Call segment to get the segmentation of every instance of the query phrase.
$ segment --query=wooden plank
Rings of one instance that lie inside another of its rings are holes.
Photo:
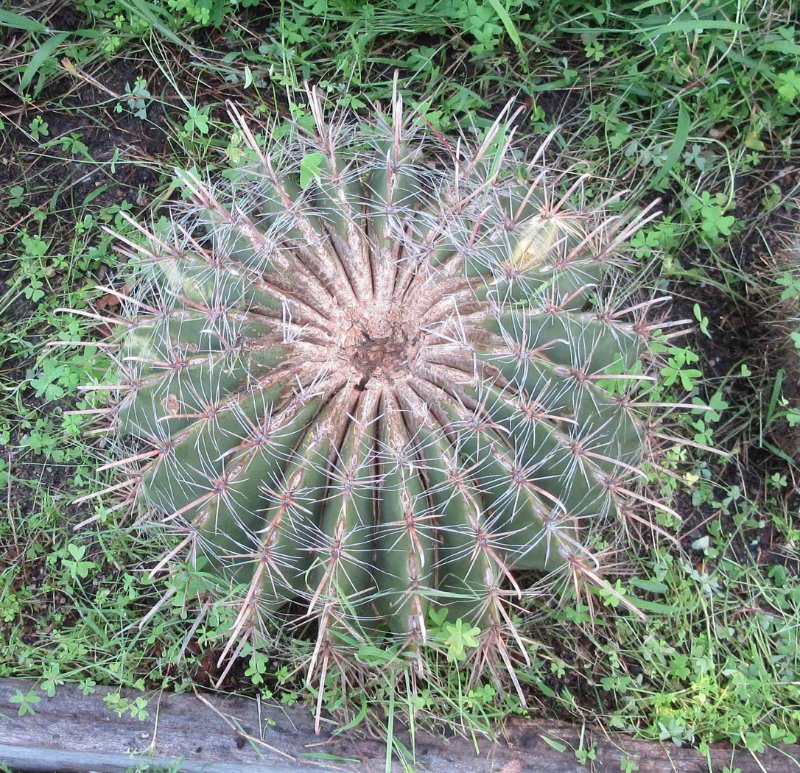
[[[324,735],[315,736],[312,714],[302,707],[286,708],[245,699],[204,694],[205,702],[192,694],[157,693],[151,694],[122,691],[127,698],[147,697],[149,716],[143,721],[110,711],[103,698],[114,690],[102,687],[86,697],[77,685],[61,685],[52,699],[41,693],[33,715],[18,716],[19,705],[9,700],[19,690],[25,695],[34,683],[24,680],[0,678],[0,761],[16,771],[98,771],[120,773],[145,762],[166,767],[180,761],[182,770],[191,773],[239,773],[250,771],[293,773],[323,769],[377,773],[385,770],[386,749],[381,742],[352,733],[339,737],[331,737],[332,722]],[[623,735],[606,736],[586,728],[581,745],[581,728],[567,723],[511,719],[498,740],[479,739],[477,752],[471,740],[416,734],[416,770],[432,773],[568,773],[591,770],[619,773],[622,758],[637,763],[639,773],[704,773],[739,768],[742,773],[800,773],[800,746],[770,749],[756,761],[751,755],[717,744],[711,750],[711,766],[697,751],[666,744],[639,741]],[[587,747],[597,743],[595,758],[589,768],[579,765],[572,750]],[[561,753],[543,739],[567,745],[567,751]]]

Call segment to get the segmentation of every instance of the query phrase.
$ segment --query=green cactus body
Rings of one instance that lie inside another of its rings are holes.
[[[414,647],[425,639],[427,611],[433,605],[488,632],[506,626],[505,598],[520,591],[514,573],[522,569],[556,574],[595,564],[586,542],[590,530],[619,516],[625,483],[641,458],[644,433],[628,401],[605,390],[603,378],[635,377],[646,343],[639,324],[592,301],[620,241],[595,215],[556,204],[543,178],[521,183],[498,124],[479,149],[438,147],[403,116],[400,100],[370,123],[326,123],[317,97],[311,97],[318,133],[296,131],[264,151],[248,132],[253,161],[210,190],[187,177],[196,203],[167,236],[152,241],[145,267],[149,287],[131,310],[121,342],[124,374],[116,426],[152,450],[138,468],[137,496],[144,507],[185,530],[191,557],[205,556],[224,587],[237,586],[243,603],[236,631],[259,626],[262,617],[300,599],[319,623],[320,639],[331,646],[339,635],[386,635]],[[304,158],[321,158],[301,188]]]

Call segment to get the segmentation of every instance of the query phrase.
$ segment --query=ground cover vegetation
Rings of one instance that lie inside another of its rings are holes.
[[[791,2],[624,3],[408,0],[396,3],[311,0],[268,7],[253,1],[94,0],[81,3],[7,3],[2,6],[0,268],[0,675],[31,677],[31,691],[17,695],[21,714],[66,681],[139,688],[141,698],[111,700],[111,709],[141,717],[152,711],[153,690],[210,687],[336,711],[352,731],[380,721],[397,756],[412,756],[391,730],[394,715],[420,722],[438,717],[469,733],[509,714],[533,713],[690,745],[725,739],[757,753],[768,744],[794,742],[800,722],[798,520],[800,273],[797,224],[800,57],[796,10]],[[95,321],[59,309],[120,311],[115,287],[123,265],[114,234],[136,240],[128,215],[158,224],[165,201],[191,196],[186,181],[236,166],[247,153],[247,137],[226,110],[226,100],[237,105],[250,125],[314,124],[302,86],[314,82],[333,104],[360,112],[391,98],[395,71],[406,106],[432,134],[485,133],[509,98],[524,108],[515,119],[517,135],[535,147],[552,132],[551,153],[574,172],[591,174],[582,187],[589,203],[626,189],[619,207],[644,207],[658,199],[662,214],[633,236],[630,250],[651,290],[670,296],[658,356],[660,377],[646,396],[651,403],[672,403],[660,462],[647,470],[658,503],[627,541],[606,563],[606,583],[587,594],[531,597],[518,617],[528,657],[515,665],[523,694],[490,678],[469,684],[463,667],[478,646],[474,627],[431,614],[425,680],[398,666],[395,653],[365,646],[357,658],[377,669],[347,690],[332,676],[321,685],[302,681],[314,638],[280,637],[269,650],[245,647],[225,676],[218,660],[236,616],[236,608],[203,596],[197,577],[188,565],[166,580],[149,575],[165,548],[165,534],[103,498],[81,500],[114,483],[114,439],[102,431],[102,397],[81,387],[103,382],[108,362]],[[692,320],[690,333],[669,338],[670,321]],[[591,762],[593,749],[583,746],[564,752]],[[645,622],[625,607],[628,600],[648,616]]]

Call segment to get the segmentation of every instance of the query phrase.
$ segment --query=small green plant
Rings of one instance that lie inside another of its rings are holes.
[[[692,196],[688,204],[688,210],[698,218],[700,227],[710,246],[721,243],[724,238],[731,235],[731,229],[736,221],[734,216],[724,214],[729,204],[725,195],[720,193],[713,196],[707,191],[703,191],[699,197]]]
[[[49,135],[49,127],[46,121],[40,116],[34,117],[29,126],[29,132],[35,141],[39,141],[41,138]]]
[[[129,713],[132,718],[143,721],[150,715],[146,708],[148,704],[146,699],[142,697],[138,697],[134,699],[130,699],[123,696],[119,693],[108,693],[104,698],[104,702],[109,709],[117,713],[121,717],[124,713]]]
[[[19,705],[18,716],[22,717],[28,714],[34,714],[36,705],[42,700],[36,693],[35,689],[30,689],[27,693],[23,693],[21,690],[17,690],[9,699],[10,703]]]
[[[141,77],[137,77],[132,87],[128,82],[125,87],[125,92],[126,96],[124,102],[128,109],[138,118],[145,120],[147,119],[147,111],[148,105],[152,97],[147,87],[147,81]],[[116,106],[118,111],[122,111],[122,102]]]

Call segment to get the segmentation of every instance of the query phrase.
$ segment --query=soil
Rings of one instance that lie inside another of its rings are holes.
[[[148,111],[148,121],[140,120],[127,111],[115,112],[116,101],[102,88],[67,75],[51,85],[28,110],[5,100],[0,106],[6,125],[2,147],[12,162],[0,165],[0,188],[7,190],[15,184],[25,188],[25,207],[2,213],[2,222],[10,224],[7,235],[26,228],[31,214],[39,210],[48,214],[42,225],[43,238],[50,240],[50,253],[69,253],[74,227],[69,215],[90,197],[95,209],[128,203],[136,214],[156,195],[162,183],[153,166],[165,152],[168,134],[164,111],[155,103]],[[14,484],[9,486],[3,502],[12,512],[27,513],[37,506],[42,491],[63,492],[68,501],[71,470],[67,465],[43,463],[29,452],[13,450],[21,439],[16,431],[2,452],[14,476]],[[143,70],[118,59],[96,77],[107,89],[121,95]],[[22,561],[11,545],[4,558],[25,568],[16,578],[15,583],[37,589],[47,580],[46,557]],[[57,146],[42,150],[41,144],[77,133],[95,163],[88,164]],[[32,363],[0,350],[4,378],[13,384],[24,380]],[[68,401],[45,402],[27,395],[25,406],[44,418],[51,416],[59,420],[64,411],[75,407]],[[25,321],[36,312],[36,303],[19,295],[3,317],[4,326]],[[16,125],[27,127],[36,115],[47,124],[48,134],[37,143]],[[82,18],[68,7],[54,17],[53,24],[60,29],[74,29]],[[70,599],[56,591],[35,593],[38,599],[47,596],[50,608],[69,607]],[[14,268],[13,259],[0,262],[0,295],[6,291]],[[40,636],[35,615],[29,615],[22,640],[34,645]],[[115,278],[103,266],[92,276],[86,276],[86,286],[110,282]],[[81,508],[67,505],[64,517],[76,523],[88,515]],[[28,332],[28,342],[35,346],[46,340],[48,330],[36,329]],[[66,280],[66,272],[56,272],[47,279],[56,290]],[[59,105],[59,109],[36,110],[36,104]],[[155,83],[159,75],[156,70],[150,74]],[[116,153],[115,172],[110,171]]]
[[[774,281],[767,255],[779,255],[786,246],[786,235],[794,230],[790,210],[779,207],[768,212],[763,211],[759,195],[765,180],[776,180],[784,196],[797,189],[800,171],[767,164],[736,181],[737,206],[733,213],[737,220],[749,224],[749,228],[733,237],[729,246],[719,252],[720,270],[708,270],[712,278],[724,284],[725,275],[744,277],[735,288],[747,301],[738,301],[712,284],[697,285],[679,284],[670,288],[675,297],[671,314],[676,318],[693,318],[693,307],[696,302],[709,321],[709,337],[696,332],[691,341],[692,348],[700,354],[704,374],[711,383],[724,383],[724,398],[733,409],[744,406],[752,421],[749,433],[737,433],[725,449],[736,456],[737,463],[711,463],[712,479],[741,487],[753,501],[763,501],[768,495],[767,478],[774,473],[785,475],[789,482],[786,503],[790,509],[800,510],[800,484],[791,465],[763,445],[754,408],[768,399],[779,370],[796,373],[796,366],[786,358],[792,354],[778,340],[774,317],[760,312],[767,305],[774,306],[775,293],[758,288],[757,282],[769,287]],[[788,563],[791,559],[774,549],[773,526],[765,521],[757,530],[746,533],[739,547],[741,554],[764,564]],[[688,515],[682,531],[683,548],[688,552],[692,542],[705,534],[698,526],[708,524],[710,518],[722,517],[724,530],[736,531],[732,516],[715,514],[708,505],[694,508],[688,499],[679,503],[678,510]],[[800,428],[790,428],[784,419],[765,429],[764,439],[792,459],[800,457]],[[782,392],[791,403],[800,406],[800,382],[788,377],[783,381]],[[707,255],[683,255],[684,268],[697,264],[709,265]],[[754,372],[751,378],[727,378],[738,370],[744,363]]]

